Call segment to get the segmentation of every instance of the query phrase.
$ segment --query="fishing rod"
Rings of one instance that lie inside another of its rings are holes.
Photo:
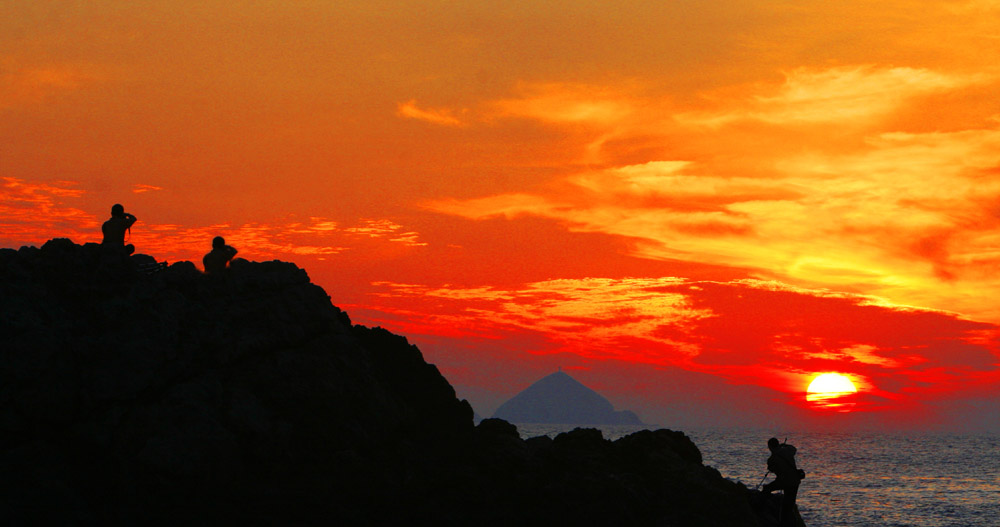
[[[759,483],[755,486],[754,491],[759,490],[760,486],[762,485],[764,481],[770,473],[770,470],[768,470],[763,477]]]

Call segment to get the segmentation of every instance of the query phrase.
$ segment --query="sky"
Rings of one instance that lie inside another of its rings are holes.
[[[476,1],[101,1],[8,0],[0,4],[0,247],[39,246],[52,237],[99,243],[101,225],[115,202],[138,217],[128,241],[161,261],[200,260],[218,234],[248,259],[295,261],[357,323],[388,328],[414,342],[483,418],[536,380],[560,368],[647,422],[667,427],[756,426],[771,430],[848,429],[997,431],[1000,426],[1000,71],[1000,0],[894,1]],[[809,380],[826,371],[848,375],[859,391],[832,409],[806,401]]]

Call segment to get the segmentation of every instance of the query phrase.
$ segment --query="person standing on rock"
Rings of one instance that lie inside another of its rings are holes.
[[[111,218],[102,224],[102,233],[103,235],[102,246],[111,249],[117,249],[122,251],[127,255],[131,255],[135,250],[135,246],[132,244],[125,245],[125,235],[127,230],[130,234],[130,227],[136,222],[137,218],[133,215],[125,212],[124,207],[120,204],[114,204],[111,209]]]
[[[213,239],[211,252],[207,253],[203,258],[203,264],[206,273],[212,274],[221,272],[225,270],[232,259],[238,252],[234,247],[227,245],[223,237],[218,236]]]
[[[785,527],[795,526],[795,502],[800,483],[804,476],[804,471],[797,468],[794,456],[797,450],[793,445],[779,443],[777,438],[772,437],[767,441],[768,448],[771,453],[767,461],[768,470],[774,473],[776,477],[774,481],[764,485],[763,491],[768,494],[777,489],[783,491],[780,516],[780,526]]]

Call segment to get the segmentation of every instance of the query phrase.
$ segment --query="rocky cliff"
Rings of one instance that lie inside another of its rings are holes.
[[[99,246],[55,239],[41,246],[0,252],[0,525],[51,524],[80,525],[139,524],[527,525],[571,522],[584,525],[761,525],[747,491],[702,464],[697,447],[679,431],[645,431],[610,443],[595,430],[579,430],[554,438],[521,439],[512,425],[491,418],[474,427],[472,409],[405,338],[354,324],[300,268],[290,263],[234,261],[230,270],[219,276],[203,275],[189,261],[141,270],[152,258],[106,254]]]

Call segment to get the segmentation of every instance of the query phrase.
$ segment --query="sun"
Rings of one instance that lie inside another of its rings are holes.
[[[809,385],[807,389],[807,393],[823,394],[836,394],[857,393],[857,388],[848,376],[836,373],[823,373],[814,378]]]
[[[815,410],[831,410],[837,412],[849,412],[855,408],[855,398],[851,396],[857,393],[857,388],[848,376],[837,373],[824,373],[818,375],[812,380],[807,389],[806,399]]]

